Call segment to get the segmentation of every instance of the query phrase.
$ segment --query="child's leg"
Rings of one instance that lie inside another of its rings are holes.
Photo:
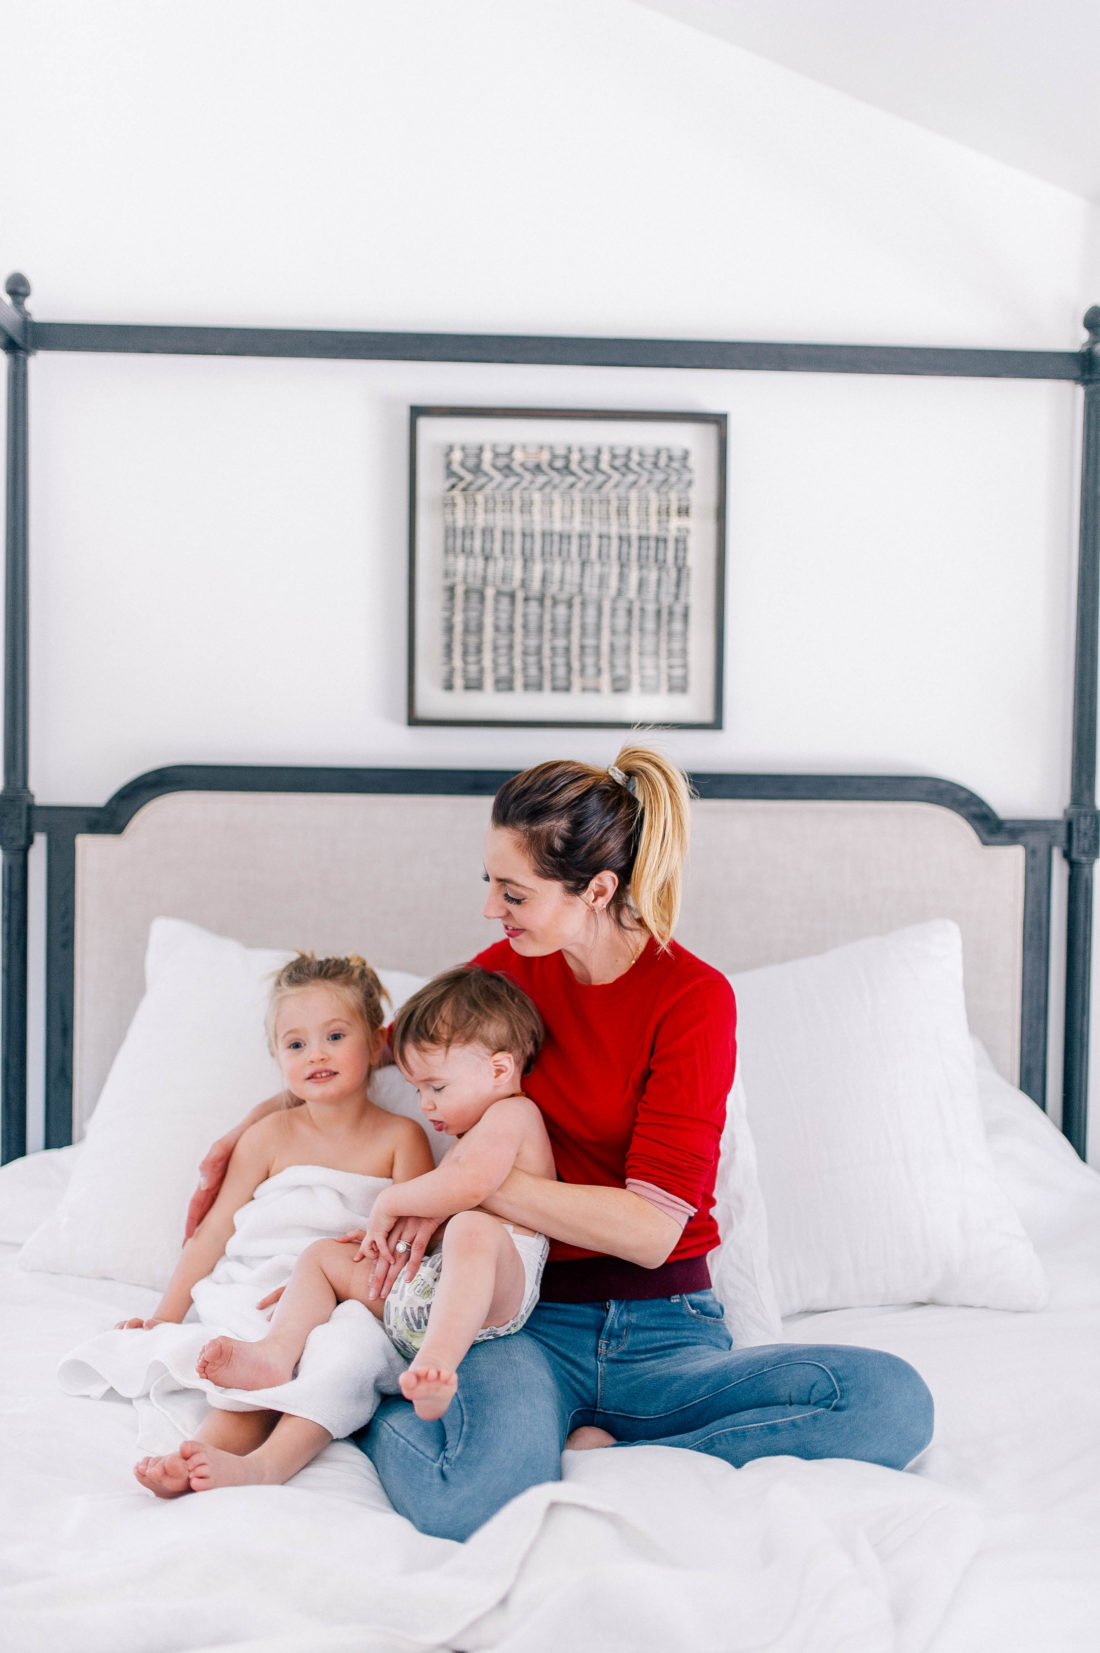
[[[272,1317],[270,1332],[261,1340],[249,1342],[226,1337],[215,1338],[204,1346],[196,1364],[197,1374],[222,1387],[252,1389],[276,1386],[290,1380],[310,1332],[329,1318],[337,1303],[351,1299],[362,1302],[381,1318],[382,1303],[367,1296],[372,1260],[353,1262],[356,1246],[331,1239],[314,1242],[302,1253]]]
[[[182,1442],[178,1456],[186,1467],[190,1491],[202,1491],[230,1485],[283,1484],[308,1464],[332,1439],[331,1433],[313,1421],[290,1414],[277,1415],[277,1422],[265,1439],[242,1454],[209,1439],[201,1431],[199,1439]]]
[[[214,1409],[207,1415],[197,1434],[198,1439],[214,1448],[236,1455],[250,1454],[269,1437],[280,1419],[280,1414],[269,1411],[233,1412]],[[176,1497],[191,1490],[189,1467],[179,1448],[175,1453],[142,1458],[133,1470],[140,1483],[159,1497]]]
[[[456,1369],[480,1330],[486,1327],[506,1325],[520,1310],[525,1288],[525,1271],[519,1254],[505,1226],[487,1213],[469,1210],[451,1218],[444,1232],[442,1270],[431,1305],[425,1341],[399,1382],[403,1392],[421,1418],[439,1418],[446,1409],[457,1388]]]

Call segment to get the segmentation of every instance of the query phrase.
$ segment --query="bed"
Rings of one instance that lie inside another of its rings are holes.
[[[339,1442],[291,1484],[157,1504],[130,1479],[137,1427],[129,1405],[62,1395],[54,1374],[67,1348],[118,1317],[147,1307],[173,1255],[194,1164],[206,1141],[273,1082],[258,1023],[264,982],[284,947],[365,947],[397,1000],[435,967],[479,945],[479,847],[495,775],[354,774],[357,790],[274,790],[271,772],[206,772],[145,778],[113,812],[125,828],[74,836],[72,1109],[77,1144],[12,1162],[2,1175],[7,1432],[3,1526],[5,1645],[14,1649],[541,1648],[568,1636],[584,1648],[1091,1648],[1100,1600],[1100,1182],[1015,1080],[1021,1059],[1026,850],[981,839],[964,812],[922,798],[812,798],[716,796],[749,788],[745,778],[701,777],[682,936],[732,975],[741,1001],[743,1085],[733,1104],[720,1211],[727,1240],[713,1271],[737,1340],[866,1341],[912,1360],[938,1402],[936,1440],[909,1475],[857,1464],[762,1461],[743,1471],[663,1448],[569,1456],[562,1484],[528,1492],[464,1547],[421,1537],[390,1510],[366,1458]],[[417,922],[409,893],[427,856],[453,897],[430,924]],[[823,1195],[819,1169],[843,1106],[847,1129]],[[884,1186],[900,1143],[921,1174]],[[789,1095],[808,1136],[791,1155]],[[999,836],[968,794],[952,800]],[[885,1140],[874,1136],[883,1107],[893,1122]],[[838,1205],[851,1221],[829,1231]]]
[[[25,428],[17,414],[31,348],[233,348],[187,329],[33,329],[17,288],[3,320],[14,384],[9,425],[9,647],[4,810],[6,1163],[0,1171],[0,1290],[7,1351],[0,1376],[6,1455],[0,1506],[0,1626],[11,1653],[357,1650],[587,1649],[943,1653],[1094,1649],[1100,1622],[1100,1180],[1084,1163],[1092,861],[1095,857],[1095,635],[1100,447],[1091,357],[1045,360],[1045,370],[1086,384],[1086,443],[1074,769],[1064,818],[1007,822],[965,788],[933,778],[699,774],[682,941],[732,976],[741,1008],[741,1060],[724,1141],[715,1283],[736,1341],[864,1342],[911,1359],[932,1388],[938,1417],[933,1444],[905,1474],[843,1461],[761,1460],[742,1470],[662,1447],[566,1455],[562,1482],[529,1490],[462,1546],[421,1536],[391,1510],[368,1461],[347,1442],[334,1443],[290,1485],[155,1502],[131,1480],[137,1425],[129,1404],[64,1395],[55,1374],[68,1348],[118,1318],[150,1307],[175,1247],[195,1161],[212,1136],[273,1083],[257,1015],[267,975],[287,948],[364,951],[382,971],[395,1004],[425,975],[481,947],[480,841],[500,772],[179,767],[137,777],[103,806],[39,806],[27,790],[25,666],[17,621],[27,548]],[[46,1152],[25,1156],[26,852],[34,833],[46,837]],[[706,346],[747,353],[740,365],[847,371],[982,371],[959,352],[840,358],[812,347]],[[1066,946],[1062,1130],[1047,1117],[1053,947]],[[489,341],[498,354],[455,356],[439,338],[415,346],[430,359],[568,359],[544,351],[595,342]],[[1071,863],[1067,935],[1052,923],[1052,861],[1059,852]],[[610,351],[674,349],[657,341],[601,341]],[[381,1101],[400,1110],[413,1105],[391,1077]],[[1004,372],[1040,369],[1018,352]]]

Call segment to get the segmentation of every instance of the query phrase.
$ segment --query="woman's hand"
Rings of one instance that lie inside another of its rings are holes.
[[[385,1298],[403,1267],[408,1266],[411,1277],[417,1270],[437,1226],[436,1219],[397,1218],[389,1232],[388,1243],[392,1249],[401,1241],[408,1247],[407,1252],[397,1254],[388,1260],[380,1254],[375,1261],[375,1268],[369,1289],[372,1297]],[[357,1253],[353,1261],[363,1260],[368,1254],[367,1230],[357,1229],[338,1237],[338,1243],[357,1246]],[[280,1286],[269,1293],[256,1304],[258,1310],[274,1308],[287,1288]]]
[[[434,1233],[439,1226],[437,1218],[403,1217],[395,1222],[388,1235],[388,1245],[393,1255],[391,1261],[382,1256],[377,1258],[372,1272],[368,1289],[372,1298],[381,1299],[386,1297],[403,1268],[407,1268],[409,1279],[416,1273]],[[406,1252],[397,1250],[400,1245],[407,1246]]]
[[[147,1318],[134,1317],[116,1323],[114,1329],[152,1329],[161,1324],[175,1323],[165,1318],[156,1316]]]
[[[191,1238],[211,1208],[223,1183],[230,1159],[237,1142],[250,1122],[246,1120],[216,1141],[207,1152],[199,1166],[199,1183],[189,1203],[186,1218],[184,1238],[185,1242]]]

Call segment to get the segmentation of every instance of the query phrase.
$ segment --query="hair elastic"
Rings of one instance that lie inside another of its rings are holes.
[[[637,796],[636,778],[627,775],[615,765],[609,765],[607,771],[610,777],[627,790],[636,800]]]

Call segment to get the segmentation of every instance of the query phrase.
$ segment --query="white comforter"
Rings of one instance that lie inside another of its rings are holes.
[[[567,1455],[563,1483],[528,1491],[463,1546],[424,1537],[391,1511],[366,1458],[337,1442],[288,1487],[232,1489],[158,1503],[131,1482],[135,1424],[130,1406],[60,1395],[53,1373],[66,1349],[113,1317],[142,1308],[132,1287],[1,1269],[0,1295],[5,1331],[0,1407],[5,1432],[0,1489],[0,1642],[6,1653],[315,1653],[400,1653],[435,1649],[652,1653],[919,1653],[1095,1653],[1100,1633],[1100,1186],[1038,1117],[1006,1110],[989,1132],[1000,1173],[1041,1252],[1053,1285],[1053,1305],[1040,1315],[928,1307],[804,1316],[788,1333],[801,1340],[869,1342],[912,1359],[937,1397],[937,1438],[914,1472],[903,1474],[851,1463],[765,1459],[738,1472],[703,1456],[657,1447]]]

